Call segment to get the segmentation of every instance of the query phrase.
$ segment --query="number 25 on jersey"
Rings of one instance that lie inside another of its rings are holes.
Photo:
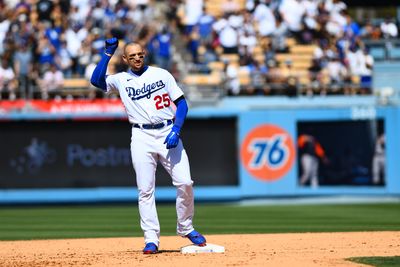
[[[156,109],[159,110],[170,106],[171,105],[171,101],[168,94],[166,93],[161,95],[156,95],[154,98]]]

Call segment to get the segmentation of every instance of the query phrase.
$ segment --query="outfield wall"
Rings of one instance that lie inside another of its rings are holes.
[[[400,149],[400,108],[395,105],[380,106],[374,97],[282,98],[255,98],[227,98],[216,107],[191,108],[184,128],[183,137],[186,149],[190,158],[192,175],[195,182],[195,200],[210,201],[239,200],[252,198],[336,195],[352,195],[377,196],[400,195],[400,167],[397,163]],[[135,176],[131,166],[129,153],[130,129],[122,106],[117,103],[81,103],[77,106],[70,103],[47,104],[31,103],[36,109],[27,112],[23,109],[5,108],[16,104],[2,102],[0,136],[2,140],[0,160],[0,203],[20,203],[126,201],[135,201],[137,197],[135,186]],[[321,145],[328,161],[319,161],[318,172],[318,186],[308,181],[301,185],[302,172],[301,157],[303,151],[298,146],[298,138],[303,134],[312,134]],[[373,161],[375,141],[383,133],[386,139],[385,167],[377,182],[373,181]],[[158,168],[156,194],[159,201],[175,201],[175,191],[166,172]]]

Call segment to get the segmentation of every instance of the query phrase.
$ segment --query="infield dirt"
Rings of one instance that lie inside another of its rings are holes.
[[[238,235],[210,235],[206,236],[209,243],[225,246],[225,253],[181,254],[179,248],[190,244],[187,239],[171,236],[161,236],[160,253],[152,255],[143,255],[141,251],[143,247],[143,238],[107,238],[19,241],[0,241],[0,266],[122,266],[171,266],[176,267],[183,266],[187,267],[204,266],[356,266],[366,266],[344,260],[350,257],[379,256],[391,256],[400,255],[400,232],[391,232],[360,232],[326,233],[266,234]]]

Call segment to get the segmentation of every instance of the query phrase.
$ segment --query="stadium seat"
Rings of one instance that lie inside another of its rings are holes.
[[[298,61],[311,61],[313,57],[313,54],[308,53],[304,54],[286,53],[281,53],[283,54],[278,54],[275,56],[278,62],[283,62],[287,60]]]
[[[215,62],[210,62],[209,61],[208,66],[212,72],[215,71],[222,71],[224,69],[224,65],[225,65],[223,62],[219,61],[213,61]]]
[[[220,56],[220,60],[224,62],[224,61],[231,62],[239,62],[239,55],[237,54],[223,54]]]
[[[217,86],[221,84],[222,83],[221,76],[216,72],[214,72],[210,74],[191,74],[187,75],[183,81],[186,85],[206,86]]]
[[[242,87],[245,86],[250,85],[251,81],[250,72],[246,69],[239,69],[238,73],[239,81],[239,82]]]
[[[207,12],[216,17],[219,17],[223,15],[222,10],[222,6],[225,1],[226,0],[206,0],[204,4],[205,4]],[[246,0],[235,0],[236,4],[237,2],[240,8],[241,7],[243,9],[245,8]]]
[[[296,42],[295,38],[290,37],[286,39],[286,43],[289,48],[295,45],[296,45],[297,41]]]
[[[90,85],[89,81],[83,78],[68,78],[70,79],[65,79],[63,84],[63,88],[61,91],[61,95],[64,96],[82,97],[86,97],[90,94],[96,89]]]
[[[87,88],[89,85],[89,81],[83,78],[71,78],[69,79],[64,79],[63,87],[66,89],[77,89]]]
[[[292,45],[290,48],[290,52],[294,54],[313,54],[316,48],[316,46],[314,45],[299,45],[295,44],[297,45]]]
[[[400,59],[400,47],[394,47],[388,50],[389,58],[392,59]]]
[[[263,49],[260,45],[256,45],[258,46],[255,46],[252,52],[253,52],[253,55],[259,55],[264,53]]]
[[[370,54],[374,59],[375,60],[384,60],[386,56],[385,53],[385,48],[383,47],[374,47],[370,48]]]

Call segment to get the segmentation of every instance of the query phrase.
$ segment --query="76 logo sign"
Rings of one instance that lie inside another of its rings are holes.
[[[241,162],[247,172],[254,178],[265,181],[272,181],[280,179],[286,175],[292,167],[295,157],[296,150],[294,144],[293,139],[289,133],[284,129],[272,124],[263,124],[250,130],[244,138],[241,144],[241,149],[240,154],[241,158]]]
[[[252,151],[253,157],[250,162],[250,167],[255,169],[259,169],[266,166],[272,169],[279,168],[287,162],[288,158],[288,148],[285,142],[287,135],[275,135],[270,138],[266,138],[254,139],[252,143],[250,144],[249,149]]]

